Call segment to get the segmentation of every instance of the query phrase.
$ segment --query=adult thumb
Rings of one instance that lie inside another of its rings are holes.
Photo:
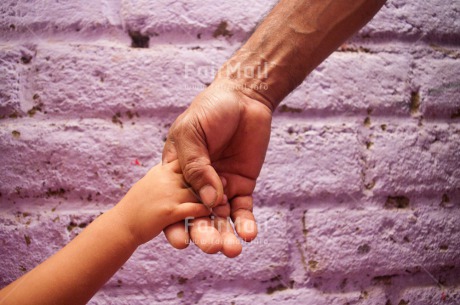
[[[223,195],[223,186],[220,178],[214,168],[212,167],[206,139],[204,133],[189,125],[189,126],[178,129],[172,133],[173,141],[182,171],[186,181],[190,184],[205,205],[209,207],[213,207],[217,205],[222,201]]]

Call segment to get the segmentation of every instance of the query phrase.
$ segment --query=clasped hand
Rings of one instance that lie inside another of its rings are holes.
[[[230,80],[217,80],[194,99],[190,107],[176,119],[170,129],[163,152],[163,164],[178,159],[185,179],[191,186],[204,204],[213,209],[213,216],[194,219],[191,224],[190,230],[186,230],[184,220],[169,226],[163,231],[171,245],[179,249],[187,247],[191,239],[200,249],[207,253],[216,253],[220,251],[228,257],[235,257],[241,253],[242,247],[233,230],[232,221],[239,236],[245,241],[252,241],[257,236],[257,227],[253,213],[253,193],[265,156],[269,141],[272,112],[265,104],[249,97],[233,85]]]

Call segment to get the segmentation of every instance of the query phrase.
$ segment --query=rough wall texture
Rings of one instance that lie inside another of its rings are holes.
[[[313,304],[317,305],[374,304],[389,305],[460,304],[460,21],[458,0],[409,1],[391,0],[375,19],[315,70],[275,113],[270,146],[257,188],[255,213],[261,228],[258,240],[244,246],[243,254],[235,259],[204,255],[193,246],[183,251],[173,250],[162,236],[142,247],[94,298],[90,304]],[[236,50],[275,1],[191,1],[101,0],[97,1],[3,0],[0,9],[0,286],[4,286],[62,247],[96,216],[118,200],[147,169],[159,161],[164,138],[171,122],[212,78],[215,70]]]

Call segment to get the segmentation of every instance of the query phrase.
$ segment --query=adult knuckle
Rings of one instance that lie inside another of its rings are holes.
[[[189,182],[195,182],[201,178],[203,176],[205,169],[206,164],[199,158],[195,158],[195,159],[188,160],[184,166],[184,167],[183,171],[186,178]]]

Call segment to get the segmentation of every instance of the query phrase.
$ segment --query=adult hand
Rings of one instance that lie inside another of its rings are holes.
[[[178,159],[185,179],[199,195],[203,203],[210,207],[215,207],[214,212],[218,217],[213,221],[208,218],[196,219],[191,229],[192,240],[205,252],[214,253],[221,251],[230,258],[241,253],[241,247],[227,219],[230,214],[238,234],[245,241],[252,241],[257,236],[257,228],[252,210],[253,206],[252,194],[265,157],[270,135],[272,112],[265,102],[252,99],[235,87],[231,80],[215,80],[211,85],[194,99],[190,107],[176,119],[170,129],[163,153],[163,164]],[[170,243],[177,248],[186,248],[190,239],[189,235],[184,229],[184,223],[180,222],[165,229],[165,234]],[[228,197],[230,207],[226,202]]]
[[[173,124],[163,152],[163,160],[167,162],[178,158],[185,178],[199,194],[202,201],[209,206],[225,204],[215,212],[224,218],[229,209],[239,236],[248,241],[256,237],[255,221],[252,212],[252,193],[263,162],[269,139],[272,110],[318,65],[349,37],[369,21],[382,6],[386,0],[367,1],[329,0],[316,1],[292,0],[280,0],[270,13],[244,45],[222,67],[216,79]],[[191,231],[192,238],[204,252],[213,253],[220,250],[228,256],[238,255],[242,245],[231,246],[236,237],[227,224],[224,229],[214,229],[209,218],[198,219]],[[166,228],[165,233],[171,244],[178,248],[186,247],[189,237],[181,223]],[[230,209],[225,203],[224,190],[230,200]],[[219,174],[227,184],[223,186]],[[225,222],[219,218],[215,223]]]

